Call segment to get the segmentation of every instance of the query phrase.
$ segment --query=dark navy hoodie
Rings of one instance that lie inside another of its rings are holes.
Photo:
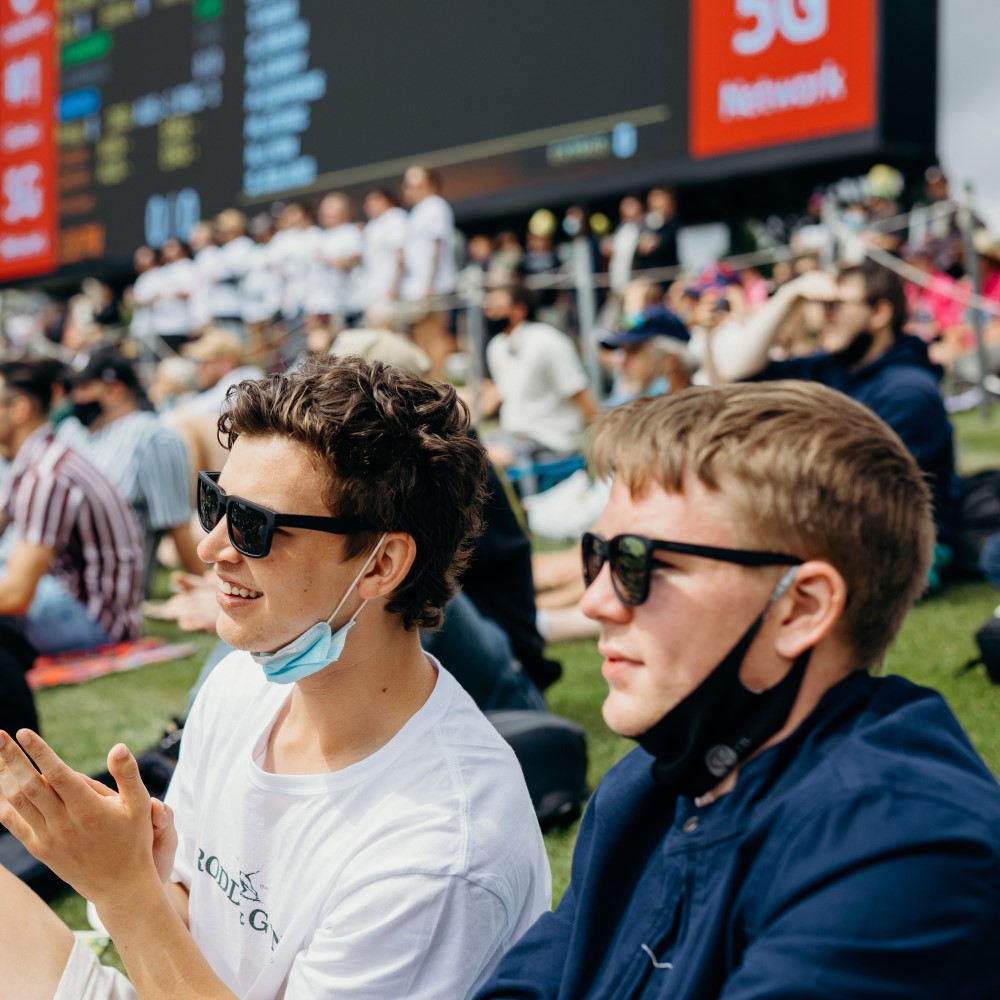
[[[1000,790],[939,695],[896,677],[877,679],[858,671],[833,687],[799,729],[743,766],[734,790],[706,807],[672,795],[651,778],[652,756],[637,748],[606,775],[585,812],[574,853],[571,884],[555,912],[543,916],[503,959],[478,1000],[851,1000],[997,1000],[1000,996],[997,938],[1000,931]]]
[[[818,382],[844,393],[870,409],[895,431],[928,477],[933,496],[935,521],[939,542],[951,544],[959,492],[959,482],[955,471],[953,433],[939,387],[942,370],[929,359],[925,342],[914,336],[902,333],[885,353],[861,368],[851,369],[835,354],[821,353],[769,363],[753,380],[799,379]]]

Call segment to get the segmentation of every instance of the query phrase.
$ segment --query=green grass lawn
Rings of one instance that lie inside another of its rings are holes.
[[[174,717],[183,715],[188,690],[212,641],[208,636],[196,636],[200,653],[176,663],[146,667],[131,673],[99,679],[79,686],[40,692],[38,699],[43,728],[53,747],[78,769],[93,772],[104,769],[106,753],[115,742],[123,739],[136,752],[154,744]],[[1000,594],[984,582],[956,585],[914,609],[888,657],[885,670],[941,690],[993,772],[1000,775],[1000,687],[992,687],[981,670],[956,679],[955,668],[975,653],[973,634],[1000,600]],[[564,678],[549,691],[552,711],[577,721],[587,731],[590,758],[589,777],[591,786],[634,745],[610,733],[601,721],[600,708],[606,688],[599,670],[600,658],[593,643],[575,643],[552,647],[552,653],[564,663]],[[984,425],[978,413],[960,415],[956,420],[960,464],[965,472],[1000,464],[1000,426]],[[546,835],[556,900],[565,891],[576,828]],[[71,927],[85,927],[82,900],[70,893],[54,902],[54,908]],[[169,624],[150,623],[147,632],[176,638],[179,632]]]

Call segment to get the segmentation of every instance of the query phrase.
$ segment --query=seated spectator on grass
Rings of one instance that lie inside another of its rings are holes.
[[[475,540],[472,558],[461,578],[462,590],[446,606],[443,627],[421,633],[422,647],[439,659],[482,710],[546,709],[542,691],[561,676],[560,664],[544,656],[544,643],[536,624],[530,541],[496,473],[491,466],[487,470],[483,531]],[[411,341],[386,329],[346,330],[338,336],[331,353],[364,357],[368,361],[384,361],[424,378],[429,373],[429,358]],[[183,629],[215,632],[216,612],[214,573],[205,578],[176,573],[173,579],[178,592],[155,611],[158,616],[175,620]],[[201,670],[191,698],[230,649],[221,639]]]
[[[638,317],[626,317],[620,329],[603,337],[600,342],[603,349],[615,352],[615,381],[606,403],[611,408],[636,397],[653,396],[679,391],[691,385],[691,378],[697,365],[688,348],[690,338],[686,327],[677,316],[662,306],[651,306],[643,310]]]
[[[182,405],[194,397],[197,390],[197,375],[195,363],[191,359],[176,356],[165,358],[158,363],[147,393],[149,399],[159,413],[166,412]]]
[[[19,733],[41,774],[8,738],[0,744],[0,820],[56,873],[90,900],[118,948],[133,983],[107,968],[13,877],[0,870],[0,980],[11,996],[78,996],[88,980],[107,981],[104,996],[263,997],[466,997],[550,903],[548,863],[527,790],[515,755],[449,674],[420,648],[419,629],[437,627],[479,527],[485,456],[469,432],[469,414],[450,386],[436,386],[378,363],[326,357],[297,372],[241,385],[219,426],[231,450],[223,472],[201,474],[198,515],[209,533],[198,550],[218,574],[219,634],[238,648],[210,677],[189,717],[166,807],[150,801],[133,758],[121,744],[108,755],[119,794],[103,793],[66,767],[36,735]]]
[[[207,414],[216,420],[220,414],[228,391],[231,386],[245,379],[255,379],[263,377],[261,369],[245,362],[245,349],[241,338],[233,332],[209,327],[201,334],[197,341],[187,346],[183,353],[197,363],[197,379],[199,394],[183,405],[178,412]]]
[[[1000,973],[991,948],[1000,914],[1000,790],[939,694],[895,677],[872,677],[909,609],[923,591],[934,545],[930,495],[919,468],[895,435],[865,407],[822,386],[790,383],[705,388],[628,404],[603,416],[593,432],[592,457],[598,472],[615,475],[608,506],[582,547],[588,588],[582,606],[601,625],[602,672],[610,688],[602,712],[608,727],[640,745],[605,776],[587,808],[576,844],[570,886],[554,913],[545,915],[504,959],[479,998],[719,998],[942,997],[981,1000],[1000,996]]]
[[[809,272],[786,285],[748,321],[740,348],[714,352],[715,365],[723,381],[751,378],[761,380],[804,379],[830,386],[866,405],[898,434],[930,481],[938,543],[930,577],[932,587],[939,586],[941,574],[950,561],[958,494],[952,430],[940,390],[941,369],[929,360],[926,343],[902,331],[907,317],[904,285],[893,272],[867,259],[861,266],[842,268],[835,279],[822,272]],[[821,352],[781,361],[769,361],[768,353],[780,327],[790,314],[809,301],[822,303],[826,313]]]
[[[494,288],[487,294],[483,313],[492,336],[487,345],[487,359],[492,380],[492,403],[499,406],[501,435],[488,443],[491,456],[501,466],[531,464],[573,454],[580,448],[584,426],[597,414],[597,405],[589,387],[587,376],[573,342],[562,332],[546,324],[532,322],[532,300],[522,288]],[[490,393],[484,391],[484,406],[488,405]]]
[[[194,484],[198,470],[218,467],[224,461],[225,452],[218,441],[216,433],[218,418],[225,404],[226,395],[232,386],[243,380],[262,378],[265,372],[255,366],[244,363],[244,349],[240,336],[227,330],[208,328],[198,341],[186,347],[185,355],[196,363],[199,392],[194,397],[170,410],[166,417],[167,424],[183,438],[191,461],[189,482]]]
[[[0,451],[12,463],[0,486],[0,511],[8,534],[6,566],[0,572],[0,614],[22,619],[27,638],[40,653],[53,653],[137,638],[140,621],[138,607],[142,597],[143,545],[141,531],[132,511],[115,486],[90,461],[56,437],[48,418],[57,371],[50,361],[38,360],[0,362]]]
[[[85,456],[113,482],[135,513],[145,537],[145,592],[149,594],[157,565],[155,552],[162,536],[167,535],[173,540],[183,568],[194,573],[206,569],[194,550],[196,545],[190,526],[192,511],[187,448],[179,435],[165,425],[151,409],[132,364],[113,348],[93,353],[84,370],[75,377],[70,394],[74,415],[61,423],[57,435]]]

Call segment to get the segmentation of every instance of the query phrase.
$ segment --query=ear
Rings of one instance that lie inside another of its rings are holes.
[[[891,326],[893,318],[893,308],[891,303],[886,299],[878,299],[873,307],[873,312],[871,326],[874,328],[880,329],[884,327]]]
[[[825,561],[811,560],[799,566],[793,583],[772,612],[777,619],[777,630],[774,649],[784,658],[793,660],[807,650],[816,646],[833,631],[843,615],[847,597],[847,589],[843,578],[837,569]]]
[[[48,415],[39,409],[27,395],[22,394],[14,396],[10,403],[11,416],[15,425],[22,425],[35,418],[38,411],[44,418]]]
[[[368,600],[386,597],[403,583],[413,564],[416,554],[416,543],[411,535],[401,532],[390,532],[386,537],[357,587],[358,592],[361,597]]]

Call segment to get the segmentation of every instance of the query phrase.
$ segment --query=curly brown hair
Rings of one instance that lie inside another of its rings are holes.
[[[437,629],[443,624],[443,607],[456,592],[482,526],[481,512],[487,461],[484,449],[470,433],[470,411],[450,385],[431,384],[396,367],[358,357],[321,355],[309,360],[300,370],[237,383],[227,393],[227,406],[218,423],[219,442],[230,449],[239,436],[288,436],[312,449],[328,476],[324,500],[332,515],[365,519],[373,528],[347,537],[348,558],[373,547],[384,530],[408,533],[416,543],[416,558],[405,580],[392,595],[386,609],[401,616],[405,628]]]

